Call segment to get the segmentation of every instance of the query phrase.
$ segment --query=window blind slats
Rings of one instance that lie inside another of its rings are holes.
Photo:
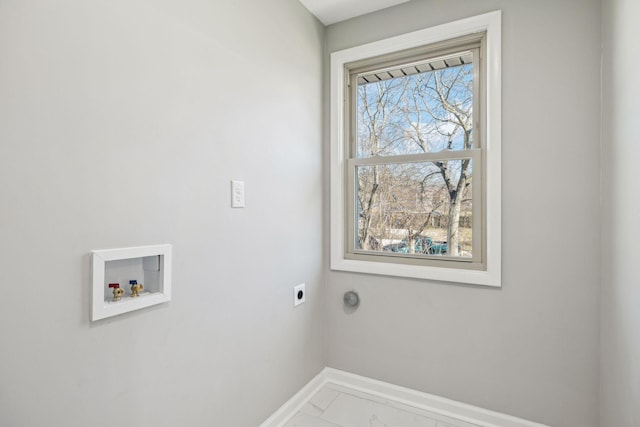
[[[357,80],[359,85],[362,85],[420,73],[429,72],[471,63],[473,62],[473,54],[470,52],[462,52],[457,54],[444,57],[430,59],[430,60],[418,62],[409,66],[404,65],[402,68],[393,68],[363,73],[359,75]]]

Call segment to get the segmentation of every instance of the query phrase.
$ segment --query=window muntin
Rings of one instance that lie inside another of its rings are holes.
[[[446,53],[429,46],[424,47],[404,58],[395,58],[392,66],[381,67],[374,61],[363,67],[348,63],[350,95],[347,104],[351,127],[347,171],[349,194],[347,218],[349,234],[347,244],[348,254],[401,257],[419,264],[432,260],[474,263],[480,269],[482,265],[482,159],[480,137],[476,136],[478,124],[481,37],[471,40],[465,39],[459,46],[449,47]],[[474,180],[478,190],[472,191]]]

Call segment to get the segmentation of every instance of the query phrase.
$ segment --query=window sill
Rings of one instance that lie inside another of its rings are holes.
[[[422,266],[417,265],[399,264],[368,261],[354,260],[339,257],[331,260],[331,270],[390,276],[420,279],[427,279],[435,281],[455,282],[459,283],[497,287],[501,287],[500,274],[500,266],[489,264],[486,270],[466,270],[454,268]]]

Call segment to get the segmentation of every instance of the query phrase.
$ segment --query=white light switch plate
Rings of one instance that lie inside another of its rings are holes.
[[[231,206],[234,208],[245,208],[245,186],[244,181],[231,180]]]

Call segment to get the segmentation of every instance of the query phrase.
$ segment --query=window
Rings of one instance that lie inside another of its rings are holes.
[[[331,269],[500,286],[500,12],[495,12],[333,53],[331,61]]]

